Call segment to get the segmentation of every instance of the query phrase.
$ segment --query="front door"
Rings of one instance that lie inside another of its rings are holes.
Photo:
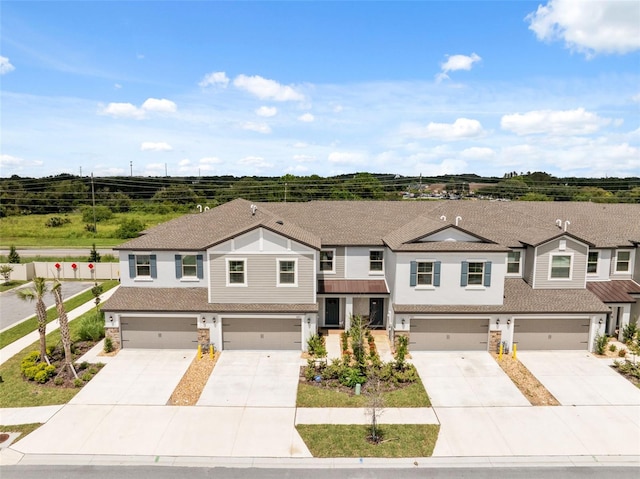
[[[339,298],[325,298],[325,326],[339,326]]]
[[[369,321],[370,327],[382,327],[384,324],[384,298],[370,298],[369,311]]]

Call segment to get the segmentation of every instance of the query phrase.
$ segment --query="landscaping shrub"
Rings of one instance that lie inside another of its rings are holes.
[[[408,336],[401,335],[396,338],[397,342],[397,346],[395,354],[395,358],[396,366],[400,369],[404,367],[406,355],[408,354],[408,346],[409,340]]]
[[[310,355],[321,358],[326,357],[327,353],[325,345],[325,338],[318,334],[314,334],[309,338],[307,343],[308,347],[308,351]]]
[[[115,232],[116,237],[122,239],[134,238],[138,236],[141,231],[145,229],[145,224],[138,220],[134,219],[126,219],[121,223],[119,228]]]
[[[21,372],[26,379],[41,383],[47,382],[53,375],[56,369],[54,365],[49,365],[45,362],[39,362],[40,355],[38,351],[33,351],[23,358],[20,366]]]
[[[628,323],[623,329],[622,338],[624,343],[628,343],[633,340],[634,337],[638,331],[637,318],[635,320]]]
[[[82,379],[78,378],[75,378],[73,384],[74,382],[74,387],[78,388],[82,387],[83,383],[84,383]]]
[[[15,245],[10,245],[10,250],[8,256],[8,262],[13,264],[17,264],[21,262],[21,259],[16,249]]]
[[[70,219],[56,216],[53,217],[49,218],[45,223],[46,228],[47,227],[52,227],[50,228],[60,227],[66,224],[70,223]]]
[[[613,344],[610,344],[608,349],[609,349],[610,352],[615,352],[617,349],[616,345],[612,343]]]
[[[109,353],[113,351],[114,350],[113,345],[112,339],[109,337],[105,337],[105,339],[103,349],[105,353]]]
[[[366,378],[358,367],[347,367],[342,368],[341,374],[339,378],[340,383],[345,386],[352,388],[357,384],[362,384],[366,382]]]
[[[95,221],[99,222],[111,219],[113,216],[112,210],[108,207],[99,205],[94,207],[86,206],[81,209],[82,218],[82,222],[87,223],[94,223],[94,210],[95,212]]]
[[[604,355],[605,353],[605,349],[608,342],[608,338],[606,335],[602,335],[598,334],[596,337],[595,342],[595,347],[596,353],[600,355]]]
[[[87,382],[91,380],[93,376],[94,375],[89,372],[85,372],[81,377],[82,381]]]
[[[618,356],[624,358],[626,355],[627,354],[627,350],[623,348],[622,347],[619,351],[618,349]]]
[[[79,339],[83,341],[98,341],[105,336],[103,313],[95,313],[97,314],[87,315],[82,317],[77,334]]]

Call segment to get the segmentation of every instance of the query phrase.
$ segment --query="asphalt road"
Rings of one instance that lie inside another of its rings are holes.
[[[18,254],[22,257],[44,256],[49,257],[68,257],[66,256],[74,257],[86,255],[88,259],[91,249],[92,248],[55,248],[33,249],[27,248],[29,249],[17,249]],[[118,255],[111,249],[97,249],[97,252],[101,255],[111,254],[115,256]],[[9,255],[9,250],[7,249],[0,249],[0,255]]]
[[[16,288],[5,292],[0,293],[0,330],[3,330],[35,314],[35,302],[30,302],[22,300],[16,295]],[[63,298],[65,300],[74,295],[91,288],[94,286],[94,282],[74,281],[61,281]],[[55,300],[53,294],[47,293],[43,299],[47,308],[55,304]],[[26,285],[20,288],[33,286],[31,282]],[[49,289],[52,282],[48,282]]]
[[[526,467],[494,467],[472,468],[467,467],[441,468],[420,467],[412,468],[350,468],[346,469],[326,468],[235,468],[217,467],[213,468],[157,466],[116,466],[112,465],[100,466],[19,466],[2,466],[2,479],[95,479],[171,479],[181,477],[192,479],[243,479],[247,478],[266,479],[383,479],[400,476],[404,479],[425,478],[435,479],[448,478],[493,479],[497,477],[513,479],[633,479],[640,476],[640,467],[612,467],[608,466],[584,467],[574,467],[544,466],[536,468]]]

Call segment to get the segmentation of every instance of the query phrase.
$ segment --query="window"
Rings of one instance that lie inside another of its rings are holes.
[[[278,260],[278,267],[279,271],[278,280],[278,285],[296,285],[296,260]]]
[[[507,274],[520,274],[520,265],[521,251],[512,251],[508,253],[507,260]]]
[[[228,270],[229,274],[228,281],[230,285],[246,285],[245,272],[245,260],[228,260]]]
[[[618,251],[616,258],[616,272],[630,272],[630,265],[631,251]]]
[[[492,262],[488,261],[484,262],[480,261],[469,262],[464,260],[461,265],[461,276],[460,285],[465,287],[470,286],[475,287],[479,286],[490,287],[491,283],[491,278]]]
[[[588,254],[587,267],[587,273],[590,274],[597,274],[598,266],[598,261],[599,253],[597,252],[589,252]]]
[[[180,279],[184,278],[186,280],[203,279],[204,276],[203,271],[203,255],[193,255],[191,254],[185,255],[175,254],[175,266],[176,278]]]
[[[551,267],[550,278],[555,279],[571,279],[571,263],[572,257],[569,255],[552,255],[551,260]]]
[[[433,262],[417,262],[417,285],[433,285]]]
[[[426,287],[425,289],[429,289],[428,287],[440,287],[440,275],[441,265],[440,261],[426,261],[411,261],[410,266],[410,286]]]
[[[334,272],[334,258],[335,250],[322,250],[320,253],[320,271],[325,272]]]
[[[383,250],[371,250],[370,253],[370,271],[375,272],[383,272]]]
[[[157,262],[155,254],[141,255],[136,255],[130,254],[128,258],[129,262],[129,274],[130,278],[142,279],[142,280],[150,278],[156,279],[157,275]]]
[[[484,263],[480,262],[469,262],[468,267],[469,265],[468,274],[468,285],[482,285],[483,281]]]

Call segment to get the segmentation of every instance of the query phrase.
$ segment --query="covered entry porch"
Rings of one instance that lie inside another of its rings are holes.
[[[389,306],[389,293],[385,280],[318,280],[319,327],[329,329],[343,329],[348,330],[350,326],[350,318],[355,315],[359,315],[368,321],[370,329],[386,329]]]

